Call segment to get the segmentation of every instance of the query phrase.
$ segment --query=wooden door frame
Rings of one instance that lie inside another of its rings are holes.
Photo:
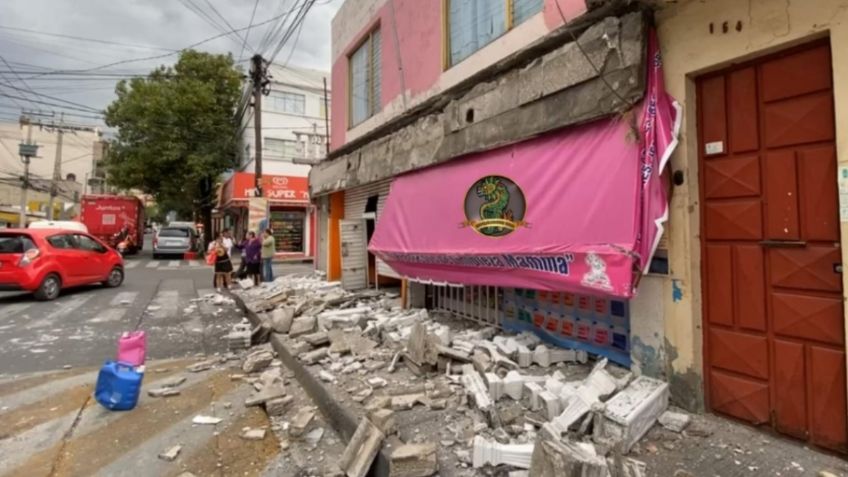
[[[704,409],[709,412],[713,412],[711,398],[709,339],[709,308],[707,288],[709,284],[707,277],[707,247],[705,219],[705,205],[704,168],[705,156],[703,148],[703,127],[701,116],[703,105],[702,83],[706,80],[726,75],[732,72],[759,65],[765,62],[784,57],[825,45],[831,50],[831,75],[833,66],[830,36],[823,37],[817,36],[811,40],[774,52],[768,53],[701,74],[694,77],[696,102],[695,120],[696,126],[699,215],[698,232],[700,248],[701,311],[702,369],[704,387],[703,392]],[[768,349],[769,383],[769,408],[770,429],[774,429],[774,418],[772,410],[774,387],[772,382],[773,358],[771,345]],[[761,90],[761,77],[757,74],[757,115],[759,123],[758,133],[762,142],[763,113],[760,100]],[[773,332],[769,318],[771,314],[770,300],[766,299],[765,305],[767,325],[765,335],[773,342]],[[764,254],[764,270],[767,276],[769,264]],[[832,78],[832,93],[836,88],[836,80]],[[760,184],[763,185],[763,171],[761,167]],[[738,419],[722,413],[725,418],[736,420]],[[843,313],[843,319],[847,327],[848,322]],[[848,356],[848,342],[846,342],[846,353]],[[837,166],[840,161],[837,155]]]

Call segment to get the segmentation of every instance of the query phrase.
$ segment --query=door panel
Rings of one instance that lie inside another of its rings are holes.
[[[804,348],[802,344],[787,341],[775,340],[775,390],[780,399],[775,402],[775,415],[777,428],[782,432],[801,438],[806,438],[807,422],[806,379]]]
[[[832,449],[848,452],[845,352],[845,328],[837,181],[830,45],[820,42],[698,79],[699,137],[702,216],[705,367],[708,405],[712,410],[757,424],[770,424],[780,432]],[[706,143],[728,140],[730,144],[720,154],[706,154]]]
[[[353,290],[367,288],[368,282],[367,224],[365,219],[340,220],[340,236],[342,279],[343,288]]]

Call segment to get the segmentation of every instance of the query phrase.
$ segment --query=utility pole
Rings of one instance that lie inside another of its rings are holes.
[[[58,194],[58,184],[61,179],[61,171],[62,149],[64,132],[62,128],[63,124],[63,119],[64,113],[62,113],[57,130],[57,144],[54,163],[54,167],[50,190],[50,196],[48,201],[47,220],[55,220],[54,207],[55,199]]]
[[[27,138],[26,143],[19,143],[19,153],[24,164],[24,175],[22,179],[22,185],[19,220],[19,228],[26,228],[27,192],[29,185],[29,169],[31,158],[36,155],[38,146],[32,144],[32,126],[31,122],[28,118],[21,116],[21,125],[26,124],[28,128],[27,133]]]
[[[261,118],[262,114],[261,99],[263,95],[268,95],[270,91],[270,78],[267,73],[266,63],[261,55],[257,54],[252,57],[252,67],[250,73],[253,90],[254,120],[255,142],[254,153],[255,151],[255,181],[256,197],[263,197],[262,184],[262,141]]]

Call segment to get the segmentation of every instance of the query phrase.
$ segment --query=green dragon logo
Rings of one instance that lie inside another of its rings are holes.
[[[526,202],[523,192],[514,181],[505,177],[496,175],[491,175],[482,178],[475,182],[469,189],[465,198],[465,212],[466,220],[462,226],[469,226],[482,235],[490,237],[501,237],[510,234],[519,227],[528,225],[523,221],[526,210]]]

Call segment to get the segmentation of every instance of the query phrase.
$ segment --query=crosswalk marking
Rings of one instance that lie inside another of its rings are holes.
[[[93,318],[88,322],[93,323],[99,323],[116,322],[121,321],[126,314],[128,310],[127,308],[109,308],[101,311]]]
[[[167,266],[170,268],[174,268],[179,266],[180,265],[180,261],[177,260],[169,261]]]
[[[131,291],[125,291],[117,294],[110,302],[111,307],[127,306],[131,305],[135,300],[139,293]]]
[[[158,267],[159,263],[158,261],[151,261],[146,264],[146,268],[154,268]]]
[[[96,294],[90,293],[72,296],[66,299],[60,299],[54,303],[57,308],[40,318],[31,322],[25,327],[28,329],[39,328],[49,326],[57,319],[66,317],[82,306]]]
[[[0,308],[0,319],[2,319],[15,316],[21,313],[30,307],[33,303],[14,303],[16,304],[4,305]]]
[[[124,264],[124,269],[131,269],[136,267],[141,263],[138,261],[126,261]]]
[[[189,263],[190,266],[199,266],[202,264],[197,260],[190,260]]]

